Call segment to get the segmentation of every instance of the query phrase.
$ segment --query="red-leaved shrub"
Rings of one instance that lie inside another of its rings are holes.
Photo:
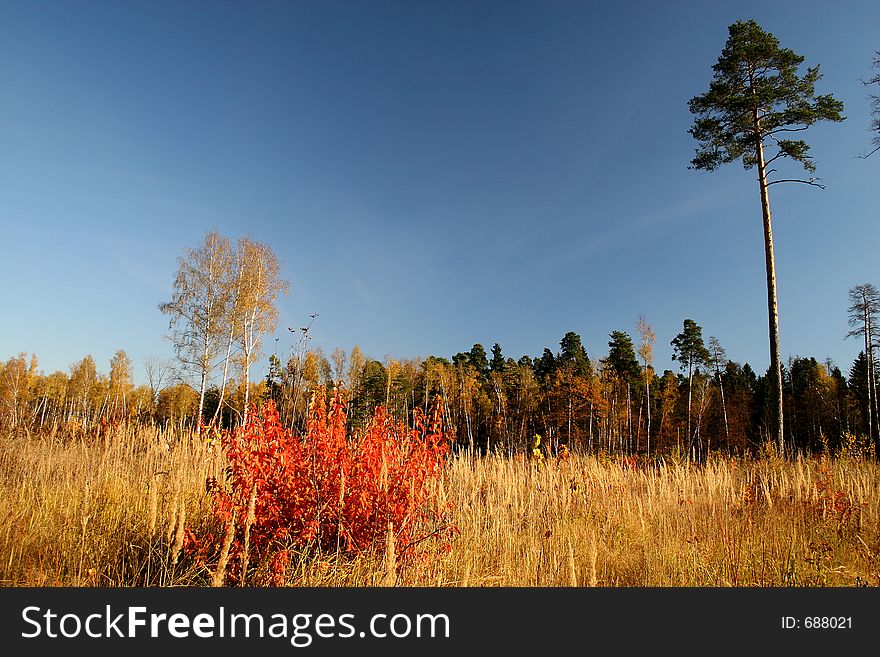
[[[210,560],[216,560],[214,584],[243,582],[250,567],[264,562],[280,584],[292,549],[313,549],[351,554],[388,546],[390,527],[397,557],[407,557],[423,540],[455,531],[447,525],[442,476],[449,445],[443,436],[440,409],[437,404],[427,418],[417,409],[411,429],[388,415],[383,407],[378,407],[366,429],[357,436],[346,436],[346,403],[343,391],[335,390],[327,407],[324,391],[318,390],[310,403],[306,436],[299,437],[281,425],[275,405],[268,401],[259,413],[251,413],[246,425],[223,437],[223,447],[228,463],[226,483],[208,482],[213,498],[217,533],[200,540],[190,533],[191,547]]]

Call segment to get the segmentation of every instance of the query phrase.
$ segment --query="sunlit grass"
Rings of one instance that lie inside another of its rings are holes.
[[[525,458],[459,456],[450,461],[444,486],[459,533],[449,554],[401,564],[396,585],[447,586],[823,586],[880,585],[880,471],[876,462],[857,458],[784,460],[770,457],[759,460],[712,459],[706,466],[672,462],[645,469],[623,466],[611,457],[571,455],[567,460],[546,459],[540,467]],[[145,429],[119,434],[109,446],[74,440],[1,437],[0,442],[0,583],[17,586],[203,586],[210,582],[211,572],[178,555],[183,526],[199,529],[209,521],[211,500],[204,488],[208,475],[223,480],[224,460],[218,449],[193,438],[182,439]],[[388,582],[384,552],[350,558],[306,553],[293,560],[289,573],[290,585],[337,586],[374,586]]]

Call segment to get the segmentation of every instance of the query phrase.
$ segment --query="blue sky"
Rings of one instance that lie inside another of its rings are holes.
[[[858,283],[880,281],[876,250],[880,156],[856,158],[870,147],[868,90],[861,84],[880,45],[878,2],[392,2],[6,2],[0,13],[0,229],[3,320],[0,324],[0,358],[35,352],[47,374],[92,353],[103,372],[116,348],[128,351],[142,383],[145,355],[172,356],[158,304],[169,299],[177,257],[212,229],[273,244],[293,293],[280,303],[279,353],[291,347],[287,327],[299,327],[315,312],[311,343],[329,352],[358,344],[374,358],[444,355],[499,341],[506,356],[537,355],[571,329],[580,333],[591,357],[604,357],[611,330],[634,332],[638,314],[644,314],[657,332],[656,366],[672,368],[669,343],[688,317],[719,338],[730,357],[762,371],[767,365],[766,293],[759,203],[754,175],[735,163],[711,174],[686,169],[694,151],[687,100],[705,90],[732,21],[753,18],[824,73],[817,90],[845,101],[845,123],[814,126],[806,135],[827,190],[785,184],[772,187],[783,354],[831,357],[847,372],[860,347],[847,339],[847,290]]]

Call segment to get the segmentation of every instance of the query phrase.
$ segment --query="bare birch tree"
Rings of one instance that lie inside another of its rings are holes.
[[[143,365],[151,395],[151,402],[154,406],[158,400],[158,394],[169,370],[169,365],[166,361],[155,355],[151,355],[143,359]]]
[[[647,403],[647,453],[650,457],[651,421],[651,404],[650,385],[653,374],[653,346],[656,339],[656,334],[645,317],[640,315],[637,321],[637,328],[640,338],[640,344],[638,352],[643,362],[643,375],[645,384]]]
[[[876,372],[876,361],[873,350],[876,345],[875,324],[880,313],[880,292],[873,284],[866,283],[853,287],[849,292],[849,324],[852,328],[846,337],[863,336],[866,361],[867,409],[866,417],[869,437],[874,441],[880,456],[880,433],[877,429],[879,423],[878,412]]]
[[[117,418],[120,413],[125,416],[127,411],[128,399],[133,388],[132,375],[132,365],[131,360],[124,350],[118,350],[110,361],[109,393],[111,410],[111,415]]]
[[[224,336],[229,301],[228,272],[231,251],[229,239],[212,229],[199,247],[187,249],[184,256],[178,258],[179,266],[174,281],[171,301],[158,305],[161,312],[170,316],[169,326],[170,332],[169,336],[183,374],[192,374],[197,377],[199,398],[197,422],[197,432],[201,432],[206,387]]]

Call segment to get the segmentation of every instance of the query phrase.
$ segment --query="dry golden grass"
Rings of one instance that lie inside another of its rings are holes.
[[[456,462],[452,468],[450,489],[457,491],[458,521],[462,533],[454,555],[444,566],[445,583],[465,585],[590,586],[842,586],[860,583],[880,584],[878,510],[880,471],[873,461],[853,460],[788,462],[774,458],[758,461],[712,460],[707,466],[669,465],[646,471],[626,468],[595,457],[579,457],[563,463],[549,462],[539,469],[526,460],[484,459],[476,463]]]
[[[760,460],[714,460],[704,466],[668,464],[647,470],[622,467],[612,458],[573,455],[565,461],[548,460],[539,467],[524,458],[454,458],[444,484],[459,534],[449,555],[401,564],[395,580],[387,549],[353,558],[302,555],[293,562],[288,578],[293,585],[328,586],[690,586],[880,586],[880,468],[876,462],[857,458],[780,460],[771,456]],[[71,440],[0,437],[0,584],[18,586],[149,586],[210,585],[212,573],[178,557],[183,527],[201,528],[209,517],[210,499],[205,492],[206,476],[223,477],[223,460],[217,449],[193,439],[179,440],[147,429],[118,435],[110,446]],[[261,582],[258,571],[248,581]]]
[[[200,442],[175,440],[154,430],[120,433],[107,448],[94,441],[0,437],[0,584],[18,586],[141,586],[190,584],[200,582],[202,575],[175,563],[184,524],[196,525],[209,514],[210,503],[204,488],[205,477],[223,466],[215,451]]]

